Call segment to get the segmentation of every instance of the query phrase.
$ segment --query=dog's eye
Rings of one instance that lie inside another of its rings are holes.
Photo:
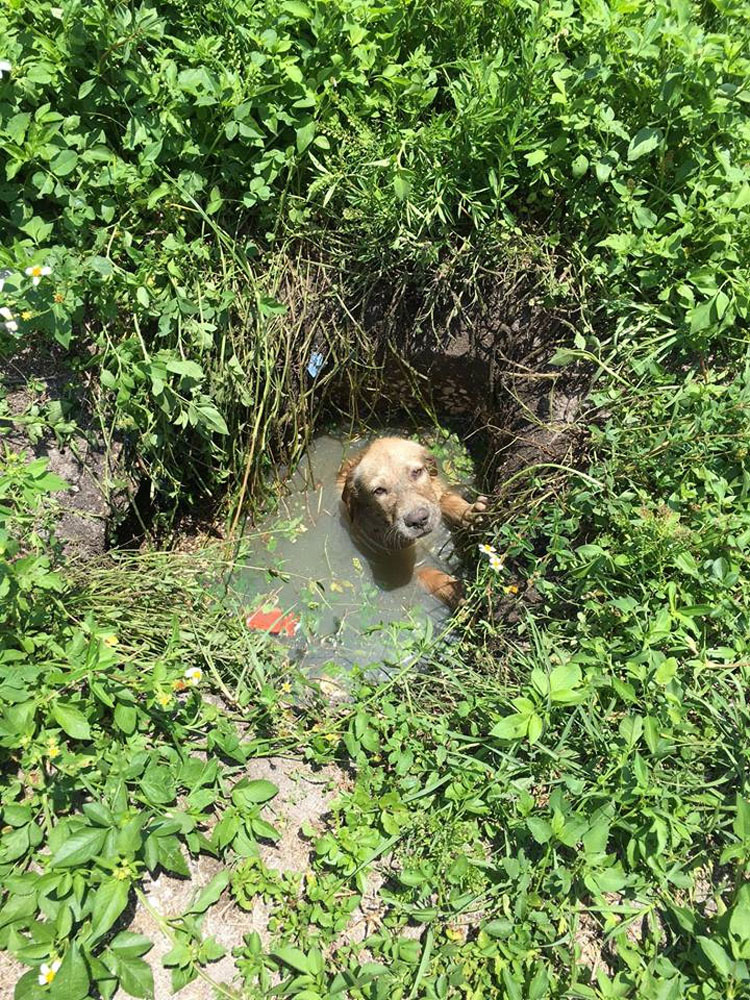
[[[385,487],[380,486],[372,490],[373,495],[378,496],[382,496],[386,495],[387,491]]]
[[[424,467],[419,467],[411,470],[411,478],[415,479],[419,478],[425,471]]]

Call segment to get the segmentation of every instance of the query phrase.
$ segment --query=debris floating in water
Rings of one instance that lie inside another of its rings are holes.
[[[263,631],[275,635],[284,634],[290,637],[294,636],[300,623],[298,618],[291,613],[285,614],[280,608],[274,608],[268,611],[261,609],[251,613],[246,618],[246,624],[249,629],[257,631]]]

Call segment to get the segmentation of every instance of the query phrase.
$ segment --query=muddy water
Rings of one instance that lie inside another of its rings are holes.
[[[287,485],[287,492],[274,515],[247,532],[244,540],[247,546],[229,581],[230,593],[247,614],[259,609],[278,609],[292,616],[297,629],[293,637],[280,637],[293,660],[312,673],[329,662],[348,667],[406,663],[417,656],[420,648],[449,617],[445,606],[419,586],[410,573],[373,571],[350,537],[336,485],[336,475],[343,458],[365,445],[366,441],[346,442],[331,436],[321,436],[312,444],[305,459]],[[435,566],[453,574],[461,568],[448,531],[442,526],[416,544],[416,566]]]

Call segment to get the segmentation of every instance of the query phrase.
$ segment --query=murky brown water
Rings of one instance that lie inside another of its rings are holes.
[[[305,459],[288,484],[289,492],[281,501],[277,512],[246,535],[247,549],[242,562],[235,567],[229,582],[230,593],[248,613],[259,608],[277,608],[301,622],[294,637],[282,639],[294,659],[307,669],[332,661],[346,667],[407,662],[450,616],[446,606],[423,590],[407,572],[379,573],[377,580],[365,558],[352,541],[342,514],[335,478],[343,458],[362,447],[366,441],[344,442],[332,436],[321,436],[312,444]],[[433,565],[454,574],[460,566],[447,529],[442,526],[417,543],[417,565]]]

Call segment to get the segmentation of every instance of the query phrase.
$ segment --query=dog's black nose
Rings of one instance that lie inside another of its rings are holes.
[[[430,513],[427,507],[422,506],[411,511],[404,517],[404,522],[407,527],[414,528],[424,528],[429,519]]]

